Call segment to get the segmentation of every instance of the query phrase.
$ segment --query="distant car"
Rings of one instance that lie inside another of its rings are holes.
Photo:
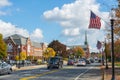
[[[0,74],[8,74],[12,73],[12,66],[9,64],[5,62],[0,62]]]
[[[51,57],[48,62],[47,67],[48,69],[53,68],[59,68],[57,69],[62,68],[63,64],[63,58],[58,56],[54,57]]]
[[[74,60],[70,59],[69,61],[68,59],[67,65],[74,65]]]
[[[78,60],[79,61],[75,64],[78,66],[86,66],[86,61],[83,59],[82,59]]]
[[[84,60],[85,60],[86,64],[90,64],[91,63],[89,59],[84,58],[80,58]]]
[[[94,60],[93,59],[89,59],[91,63],[94,63]]]

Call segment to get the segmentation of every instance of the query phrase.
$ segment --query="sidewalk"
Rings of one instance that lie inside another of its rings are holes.
[[[33,65],[21,67],[19,68],[15,66],[17,65],[12,66],[13,71],[24,70],[34,69],[46,67],[48,66],[46,64],[42,64],[40,65]]]
[[[17,65],[12,66],[13,71],[20,70],[26,70],[33,69],[46,67],[47,69],[47,64],[43,64],[39,65],[32,65],[21,67],[19,68],[15,66]],[[64,63],[65,66],[67,63],[67,61],[62,62]]]
[[[111,80],[112,76],[112,68],[109,64],[108,68],[109,67],[108,69],[105,69],[105,66],[101,66],[102,74],[102,80]],[[120,67],[115,67],[115,80],[120,80]]]

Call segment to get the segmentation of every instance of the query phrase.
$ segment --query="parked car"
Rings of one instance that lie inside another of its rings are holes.
[[[78,66],[86,66],[86,61],[83,59],[79,59],[77,63],[75,64]]]
[[[85,60],[86,64],[90,64],[91,63],[89,59],[84,58],[80,58],[84,60]]]
[[[89,59],[91,63],[94,63],[94,60],[93,59]]]
[[[74,60],[70,59],[69,59],[67,63],[67,65],[74,65]]]
[[[8,74],[12,73],[12,66],[9,64],[5,62],[0,62],[0,74]]]
[[[63,60],[62,57],[57,56],[55,57],[51,57],[48,62],[47,67],[48,69],[53,68],[59,68],[57,69],[62,68],[63,64]]]

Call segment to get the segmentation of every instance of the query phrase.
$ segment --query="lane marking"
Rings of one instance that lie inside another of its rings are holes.
[[[58,70],[53,70],[48,72],[47,72],[40,74],[39,74],[32,76],[22,78],[19,80],[27,80],[35,78],[48,74],[60,71]]]
[[[91,69],[94,67],[90,67],[90,68],[86,70],[82,73],[77,76],[74,80],[78,80],[80,76],[82,76],[83,75]]]

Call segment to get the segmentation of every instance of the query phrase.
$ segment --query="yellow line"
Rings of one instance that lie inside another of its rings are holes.
[[[35,78],[48,74],[53,73],[58,71],[60,70],[52,70],[54,71],[45,72],[45,73],[32,76],[22,78],[19,80],[27,80]]]

